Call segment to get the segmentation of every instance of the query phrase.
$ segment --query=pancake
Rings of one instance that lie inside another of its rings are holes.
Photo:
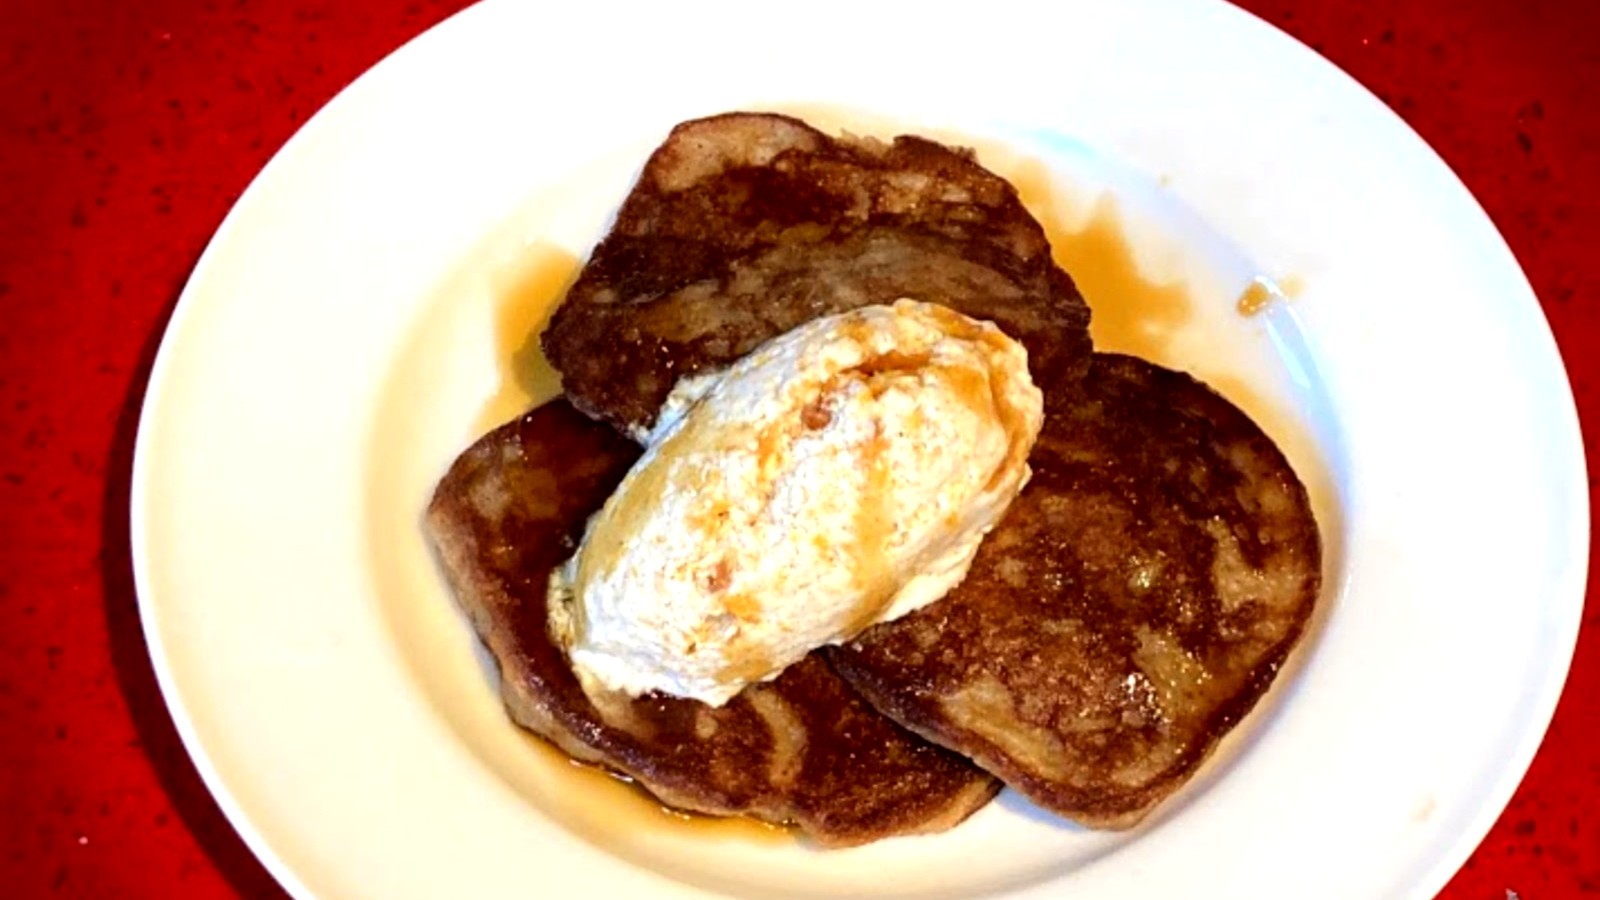
[[[894,622],[879,625],[827,653],[829,662],[880,711],[917,733],[969,757],[1045,808],[1092,827],[1129,828],[1180,787],[1264,694],[1311,616],[1320,583],[1320,543],[1305,491],[1279,450],[1241,411],[1194,379],[1127,356],[1095,354],[1087,376],[1050,410],[1030,460],[1034,476],[983,544],[966,579],[943,599]]]
[[[905,297],[940,303],[975,318],[993,321],[1027,348],[1035,376],[1061,379],[1083,371],[1090,351],[1087,307],[1067,274],[1054,264],[1042,227],[1024,209],[1011,185],[976,163],[969,152],[908,135],[883,143],[872,139],[832,138],[794,118],[760,113],[731,113],[679,124],[652,156],[541,339],[573,405],[635,436],[647,430],[672,385],[682,376],[730,364],[767,339],[820,316]]]
[[[932,745],[890,723],[864,702],[814,653],[770,683],[752,686],[721,708],[663,695],[587,697],[548,633],[545,595],[550,571],[574,553],[588,517],[597,510],[641,452],[636,445],[558,399],[487,434],[458,458],[438,486],[426,515],[426,528],[463,610],[499,664],[502,697],[513,720],[574,757],[627,775],[670,807],[714,815],[747,815],[769,822],[795,824],[820,845],[839,846],[951,827],[990,800],[998,782],[957,755]]]

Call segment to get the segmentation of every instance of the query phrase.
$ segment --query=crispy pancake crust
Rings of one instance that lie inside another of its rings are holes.
[[[573,405],[634,435],[649,426],[672,385],[684,375],[729,364],[769,338],[819,316],[906,297],[942,303],[975,318],[991,320],[1027,347],[1035,377],[1080,375],[1089,355],[1088,309],[1067,274],[1053,263],[1046,237],[1008,183],[976,164],[971,153],[906,135],[886,144],[871,139],[832,138],[796,119],[772,114],[731,113],[679,124],[649,159],[605,239],[598,245],[541,339],[547,353]]]
[[[940,601],[827,652],[830,663],[883,713],[929,739],[967,755],[1042,806],[1089,826],[1131,827],[1183,783],[1265,692],[1308,621],[1320,586],[1320,543],[1304,488],[1272,442],[1238,409],[1190,377],[1129,357],[1098,353],[1071,399],[1050,411],[1032,457],[1033,479],[984,542],[965,581]]]
[[[770,822],[794,822],[821,845],[851,845],[897,834],[937,831],[953,826],[993,797],[999,784],[964,760],[897,727],[870,708],[815,654],[790,668],[774,682],[752,687],[718,710],[691,700],[651,694],[634,701],[620,695],[591,703],[548,634],[545,596],[549,573],[575,551],[587,518],[598,509],[640,453],[638,447],[558,399],[488,434],[460,456],[438,486],[427,514],[427,529],[462,607],[500,665],[502,695],[513,719],[576,758],[626,773],[671,807],[717,815],[747,814]]]

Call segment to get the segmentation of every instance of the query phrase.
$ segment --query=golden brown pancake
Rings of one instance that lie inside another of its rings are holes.
[[[819,316],[906,297],[940,303],[973,317],[993,321],[1028,349],[1034,375],[1058,379],[1082,372],[1090,349],[1087,308],[1067,274],[1054,264],[1045,235],[1007,182],[976,164],[971,153],[908,135],[883,143],[872,139],[832,138],[794,118],[770,114],[731,113],[679,124],[649,159],[604,240],[598,245],[543,336],[543,348],[562,378],[567,398],[582,411],[634,434],[648,426],[677,378],[733,362],[766,340]]]
[[[546,588],[551,570],[574,553],[587,518],[600,507],[641,451],[636,445],[557,400],[493,431],[460,456],[438,486],[427,514],[426,527],[463,609],[499,664],[503,699],[514,721],[555,744],[572,757],[624,773],[671,807],[715,815],[747,814],[772,823],[795,823],[821,845],[852,845],[892,835],[945,830],[992,798],[999,784],[960,756],[925,742],[877,714],[815,655],[789,668],[776,681],[751,687],[721,708],[663,695],[603,697],[591,702],[547,632]]]
[[[874,627],[850,643],[827,652],[830,663],[881,711],[909,729],[971,758],[1047,809],[1092,827],[1128,828],[1180,787],[1266,691],[1311,615],[1320,584],[1320,543],[1304,488],[1278,449],[1240,410],[1192,378],[1130,357],[1096,353],[1085,379],[1049,411],[1030,461],[1034,476],[981,547],[966,579],[944,598],[900,620]]]

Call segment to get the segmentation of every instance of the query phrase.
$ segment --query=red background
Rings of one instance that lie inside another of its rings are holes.
[[[136,618],[126,524],[131,449],[144,382],[166,318],[197,255],[248,181],[297,127],[346,84],[401,43],[465,4],[459,0],[376,0],[359,4],[249,0],[9,0],[0,6],[0,522],[0,839],[0,894],[10,897],[282,897],[211,802],[176,737],[153,680]],[[1413,125],[1463,178],[1505,235],[1533,283],[1567,360],[1581,414],[1594,431],[1600,352],[1600,2],[1554,0],[1246,0],[1243,5],[1320,51],[1378,94]],[[1443,898],[1563,898],[1600,892],[1600,609],[1591,596],[1572,673],[1548,737],[1514,800]]]

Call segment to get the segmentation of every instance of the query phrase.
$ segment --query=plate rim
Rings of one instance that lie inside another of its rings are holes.
[[[508,4],[485,1],[461,10],[402,44],[341,90],[311,117],[283,144],[235,201],[193,268],[166,325],[140,404],[139,424],[133,455],[129,507],[130,533],[140,623],[158,685],[180,737],[202,779],[237,833],[278,882],[294,897],[312,897],[313,893],[259,832],[206,751],[169,664],[169,651],[158,626],[159,612],[151,582],[148,523],[151,409],[165,393],[175,344],[170,338],[181,331],[200,301],[192,298],[214,264],[213,257],[233,236],[243,215],[271,185],[271,175],[344,109],[357,103],[374,73],[401,66],[416,53],[412,48],[465,28],[462,22],[484,17]],[[1564,618],[1555,642],[1566,649],[1554,657],[1537,692],[1539,702],[1529,709],[1528,721],[1536,726],[1521,730],[1509,763],[1499,768],[1497,782],[1487,790],[1488,802],[1478,803],[1472,824],[1458,831],[1454,842],[1414,884],[1431,895],[1450,879],[1501,815],[1541,745],[1561,697],[1581,626],[1591,524],[1586,493],[1572,503],[1573,544],[1579,552],[1572,557],[1577,600]],[[1199,0],[1202,4],[1224,7],[1267,28],[1331,69],[1349,85],[1364,93],[1403,128],[1488,223],[1499,254],[1536,302],[1534,313],[1548,353],[1562,370],[1563,396],[1555,399],[1562,422],[1576,439],[1576,462],[1582,472],[1587,462],[1574,396],[1549,324],[1517,260],[1493,222],[1449,166],[1428,144],[1365,88],[1331,62],[1249,12],[1212,0]]]

